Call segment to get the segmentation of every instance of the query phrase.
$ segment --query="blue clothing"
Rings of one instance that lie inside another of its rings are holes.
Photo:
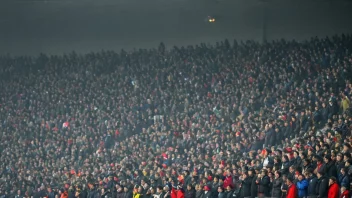
[[[309,184],[307,180],[305,179],[302,180],[297,182],[298,194],[299,197],[306,197],[308,193],[307,190],[308,192],[308,184]]]
[[[350,185],[349,177],[346,173],[345,175],[340,174],[339,175],[338,177],[340,186],[343,186],[347,188],[348,190]]]

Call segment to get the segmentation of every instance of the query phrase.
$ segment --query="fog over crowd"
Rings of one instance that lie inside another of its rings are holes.
[[[60,56],[40,54],[36,57],[0,56],[0,180],[1,198],[43,197],[52,198],[239,198],[272,197],[303,198],[350,198],[349,190],[352,173],[351,145],[352,113],[350,102],[352,91],[352,36],[345,34],[327,38],[315,38],[302,42],[279,40],[262,43],[251,41],[233,41],[227,40],[211,45],[202,44],[191,46],[167,48],[162,42],[156,49],[139,49],[131,51],[104,51],[86,54],[70,53]]]

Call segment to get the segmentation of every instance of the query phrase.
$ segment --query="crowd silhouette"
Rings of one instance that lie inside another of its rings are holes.
[[[161,43],[158,48],[116,52],[104,51],[82,55],[74,52],[60,56],[42,54],[37,57],[0,56],[0,136],[1,198],[13,197],[108,198],[170,198],[290,197],[338,197],[349,198],[350,181],[352,172],[351,145],[352,118],[350,100],[352,92],[352,35],[340,35],[328,38],[315,38],[302,42],[278,40],[261,44],[253,41],[240,42],[227,40],[211,45],[202,44],[194,46],[167,48]]]

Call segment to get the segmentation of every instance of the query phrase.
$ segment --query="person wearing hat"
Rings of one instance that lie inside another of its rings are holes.
[[[329,185],[328,196],[326,197],[331,198],[338,198],[339,196],[339,184],[338,186],[336,177],[330,177],[329,181]]]
[[[323,169],[320,169],[317,173],[318,180],[317,183],[317,197],[320,198],[327,198],[328,192],[329,182],[328,178],[324,176],[325,173]]]
[[[212,194],[210,190],[211,190],[209,186],[207,185],[205,185],[203,189],[204,190],[203,197],[201,198],[212,198]]]

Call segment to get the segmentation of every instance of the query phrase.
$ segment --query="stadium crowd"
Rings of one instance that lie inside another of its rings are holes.
[[[352,35],[342,35],[323,39],[313,38],[304,42],[280,40],[261,44],[251,41],[231,43],[227,40],[213,45],[200,45],[168,49],[161,43],[157,49],[114,52],[106,51],[81,55],[74,52],[61,56],[18,57],[2,56],[0,60],[0,102],[1,198],[15,197],[54,198],[220,198],[274,197],[349,198],[350,182],[352,174],[351,142],[352,118],[350,100],[352,92]]]

